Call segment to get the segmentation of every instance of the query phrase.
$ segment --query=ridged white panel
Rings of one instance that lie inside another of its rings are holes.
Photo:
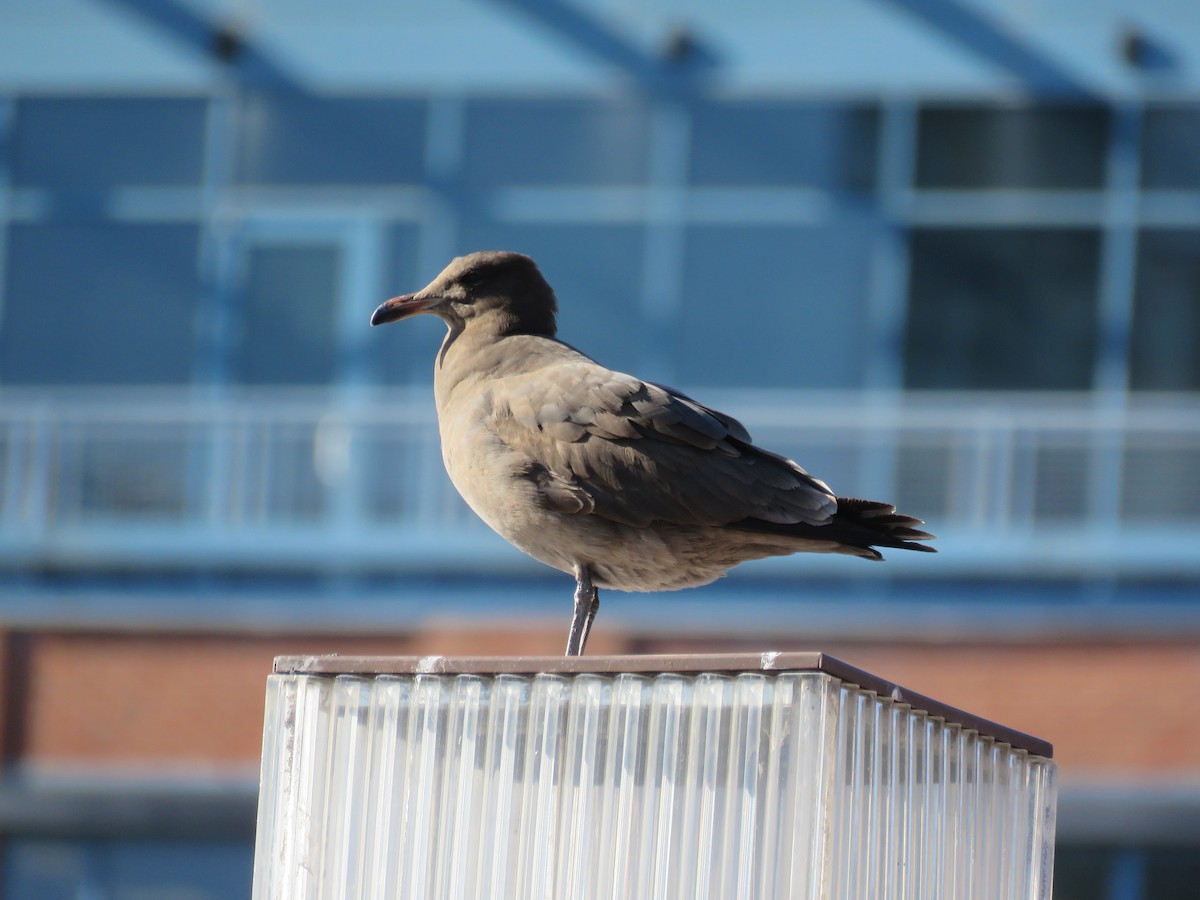
[[[1055,798],[1054,764],[819,672],[727,675],[350,676],[274,675],[269,679],[254,886],[254,900],[469,898],[650,900],[752,898],[1046,900],[1050,895]]]

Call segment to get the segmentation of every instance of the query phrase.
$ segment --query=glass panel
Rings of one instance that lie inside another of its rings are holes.
[[[197,99],[72,97],[18,100],[13,142],[13,178],[16,185],[60,189],[100,188],[116,185],[174,185],[199,183],[203,165],[205,101]]]
[[[864,364],[861,349],[865,343],[864,320],[867,300],[871,225],[848,217],[821,229],[796,226],[699,226],[688,229],[684,275],[684,308],[679,326],[680,353],[676,368],[680,385],[765,386],[804,388],[854,387],[862,384]]]
[[[10,226],[3,327],[0,331],[0,376],[5,382],[21,384],[163,384],[187,382],[192,370],[194,318],[200,292],[197,267],[198,230],[193,226],[100,223],[17,224]]]
[[[646,106],[630,101],[619,102],[584,99],[507,99],[499,100],[475,100],[468,103],[462,176],[471,183],[487,185],[502,184],[560,185],[635,183],[646,180],[649,142],[649,118]]]
[[[1103,187],[1110,114],[1104,106],[1045,106],[1018,108],[937,105],[923,107],[919,114],[919,144],[916,179],[920,188],[1004,188],[1095,189]]]
[[[535,259],[559,300],[559,337],[611,368],[641,375],[644,355],[662,352],[660,348],[642,346],[640,305],[642,269],[642,232],[640,226],[560,225],[516,225],[476,222],[464,228],[462,251],[478,249],[507,249],[527,253]]]
[[[238,379],[246,384],[317,384],[331,382],[334,373],[336,345],[335,304],[339,286],[340,248],[335,244],[259,244],[249,248],[243,287],[243,322],[236,370]]]
[[[416,100],[369,98],[320,98],[266,93],[246,95],[238,111],[239,181],[264,184],[379,184],[423,181],[426,103]]]
[[[1139,241],[1134,315],[1130,365],[1130,384],[1132,388],[1146,390],[1200,390],[1200,231],[1149,231],[1142,234]],[[1195,151],[1200,156],[1200,144]]]
[[[991,389],[1085,389],[1090,385],[1095,353],[1099,234],[1081,230],[1012,230],[987,229],[965,230],[916,230],[911,237],[910,297],[905,350],[906,386],[913,388]]]
[[[1144,114],[1142,142],[1142,183],[1145,188],[1195,190],[1200,189],[1200,106],[1182,105],[1148,106]]]
[[[702,102],[696,105],[693,119],[692,182],[699,185],[809,185],[822,188],[867,191],[873,189],[878,125],[877,110],[871,106],[768,101]]]

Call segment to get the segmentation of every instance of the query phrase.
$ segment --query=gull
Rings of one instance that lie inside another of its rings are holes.
[[[934,552],[921,520],[900,514],[888,503],[841,497],[789,458],[756,446],[742,423],[671,388],[610,369],[556,338],[557,297],[529,255],[488,250],[455,258],[426,288],[384,302],[371,315],[372,326],[423,314],[437,315],[448,328],[435,362],[434,388],[443,460],[452,483],[474,512],[507,541],[544,564],[574,576],[576,587],[566,655],[582,655],[599,605],[599,588],[638,592],[673,590],[709,584],[741,562],[799,552],[835,553],[882,561],[878,547]]]

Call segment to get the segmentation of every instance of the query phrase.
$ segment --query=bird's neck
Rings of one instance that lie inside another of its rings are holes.
[[[473,381],[511,374],[521,369],[526,363],[522,354],[513,352],[513,346],[509,341],[528,335],[554,340],[552,331],[549,335],[506,327],[500,321],[475,318],[466,323],[448,322],[448,329],[436,359],[434,378],[435,395],[439,405],[461,386]]]
[[[435,395],[439,404],[446,398],[464,381],[478,376],[479,372],[486,370],[493,359],[502,357],[503,351],[498,345],[506,335],[501,329],[490,327],[493,323],[476,319],[467,324],[461,321],[448,321],[446,334],[436,358],[434,378]]]

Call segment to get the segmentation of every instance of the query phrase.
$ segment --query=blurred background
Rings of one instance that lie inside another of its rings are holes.
[[[1196,898],[1200,881],[1200,723],[1190,709],[1200,688],[1200,10],[1185,0],[747,0],[501,0],[466,2],[355,0],[0,0],[0,893],[8,900],[249,897],[264,680],[276,653],[561,653],[570,616],[572,579],[538,566],[489,533],[459,501],[442,471],[429,383],[442,326],[430,317],[371,331],[368,315],[383,298],[421,288],[456,254],[484,248],[532,253],[561,298],[561,335],[612,367],[673,384],[742,419],[761,443],[792,456],[843,494],[893,500],[939,534],[939,557],[893,552],[886,566],[811,555],[750,564],[709,588],[674,595],[605,595],[590,652],[823,649],[898,683],[1053,741],[1062,770],[1056,898]]]

